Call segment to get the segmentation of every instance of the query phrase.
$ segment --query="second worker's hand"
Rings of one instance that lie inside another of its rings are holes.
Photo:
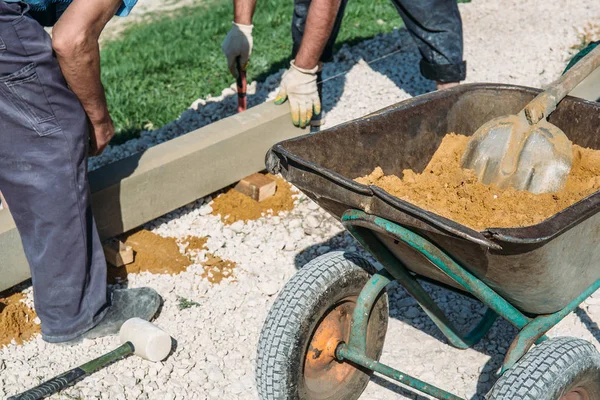
[[[106,148],[110,142],[115,133],[114,125],[112,120],[109,116],[107,120],[94,123],[95,122],[90,122],[90,139],[89,156],[97,156],[101,154]]]
[[[238,77],[237,66],[238,60],[243,70],[245,71],[252,51],[253,43],[253,39],[252,35],[253,25],[248,25],[236,23],[234,22],[222,44],[222,50],[226,57],[229,70],[232,75],[236,78]]]
[[[279,90],[275,103],[279,105],[288,100],[293,124],[298,127],[304,128],[309,124],[313,114],[319,114],[321,110],[321,105],[317,85],[317,77],[318,65],[311,69],[300,68],[296,66],[294,60],[292,60],[289,68],[283,75]]]

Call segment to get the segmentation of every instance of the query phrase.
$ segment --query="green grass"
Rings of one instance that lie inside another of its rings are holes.
[[[102,75],[107,94],[108,103],[119,134],[115,141],[122,142],[137,135],[141,129],[157,128],[177,118],[183,110],[198,98],[220,94],[221,90],[234,82],[229,73],[220,46],[231,25],[232,15],[231,0],[214,0],[204,5],[181,9],[168,18],[156,18],[128,29],[121,38],[104,44],[102,50]],[[248,72],[248,80],[260,80],[288,65],[292,45],[290,30],[293,0],[259,0],[254,20],[254,48]],[[345,42],[353,43],[377,34],[391,31],[394,26],[401,26],[402,22],[390,0],[350,0],[348,4],[338,41],[338,47]],[[377,23],[380,18],[384,24]]]

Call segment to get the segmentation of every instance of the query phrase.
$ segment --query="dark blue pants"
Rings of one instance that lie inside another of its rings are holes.
[[[422,57],[420,68],[422,74],[425,78],[441,82],[454,82],[464,80],[466,76],[466,64],[463,60],[463,46],[462,23],[456,0],[391,0],[402,18],[407,29],[416,42]],[[294,0],[294,13],[292,22],[293,53],[291,58],[295,58],[301,44],[311,0]],[[347,0],[342,0],[332,32],[320,60],[327,63],[332,60],[335,41],[340,30]],[[368,18],[372,16],[364,16]]]
[[[40,24],[27,15],[27,6],[22,3],[6,3],[0,0],[0,190],[5,197],[20,234],[31,270],[36,311],[42,322],[42,334],[44,339],[51,342],[61,342],[71,340],[92,327],[103,317],[107,305],[106,282],[106,264],[90,206],[90,196],[87,178],[88,123],[86,115],[77,97],[68,87],[53,53],[50,38]]]

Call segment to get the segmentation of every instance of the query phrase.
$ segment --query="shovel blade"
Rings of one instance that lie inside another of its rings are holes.
[[[573,156],[571,143],[562,130],[543,119],[535,125],[529,125],[524,114],[496,118],[483,125],[472,137],[462,158],[462,168],[475,170],[478,180],[485,184],[492,184],[502,188],[512,187],[518,190],[526,190],[537,194],[555,192],[563,188],[571,169]]]

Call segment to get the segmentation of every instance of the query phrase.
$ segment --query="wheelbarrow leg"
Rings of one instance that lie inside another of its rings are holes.
[[[387,271],[381,271],[373,275],[362,290],[357,300],[353,314],[351,328],[348,343],[351,347],[362,354],[366,354],[367,350],[367,336],[369,317],[372,309],[380,294],[393,279]]]
[[[416,378],[412,377],[370,358],[366,355],[367,343],[367,334],[368,322],[371,310],[378,299],[380,294],[394,278],[385,270],[374,274],[364,287],[359,296],[353,313],[351,329],[348,343],[341,343],[336,349],[336,358],[340,361],[348,361],[384,375],[431,396],[444,400],[464,400],[452,394],[420,380]]]
[[[436,387],[411,376],[403,373],[368,357],[363,353],[352,348],[343,343],[338,346],[336,353],[336,359],[349,361],[368,369],[379,373],[402,383],[421,392],[442,400],[465,400]]]
[[[492,289],[456,262],[444,252],[425,238],[391,221],[371,215],[359,210],[349,210],[342,216],[342,223],[358,241],[378,259],[390,272],[393,276],[404,284],[404,276],[408,275],[406,282],[415,287],[417,295],[419,290],[416,286],[420,286],[417,281],[415,286],[409,282],[416,280],[408,270],[374,234],[373,231],[383,232],[391,237],[408,245],[419,252],[434,264],[437,268],[478,299],[497,314],[519,329],[523,329],[531,320],[498,294]],[[471,336],[471,340],[484,335],[480,332],[490,322],[485,320],[492,317],[486,312],[486,317],[474,331],[465,337]],[[445,325],[443,322],[440,327],[444,334],[450,333]],[[438,325],[438,321],[432,317],[433,321]],[[448,339],[453,343],[453,339],[447,335]],[[420,288],[424,295],[431,298]],[[545,340],[547,337],[542,337],[538,340]],[[465,339],[460,339],[466,343]]]
[[[507,353],[502,367],[501,374],[514,366],[527,352],[534,343],[538,344],[546,339],[543,335],[562,320],[600,287],[600,279],[599,279],[564,308],[556,313],[545,315],[541,315],[535,318],[522,329],[513,341]]]
[[[420,306],[447,338],[452,345],[458,348],[463,349],[469,348],[480,340],[489,330],[495,321],[498,315],[495,311],[488,309],[481,320],[472,331],[463,337],[434,302],[418,281],[372,233],[366,229],[354,226],[348,226],[346,227],[355,238],[372,254],[383,263],[391,275],[398,280],[411,296],[418,302]],[[355,332],[352,330],[351,335]]]

